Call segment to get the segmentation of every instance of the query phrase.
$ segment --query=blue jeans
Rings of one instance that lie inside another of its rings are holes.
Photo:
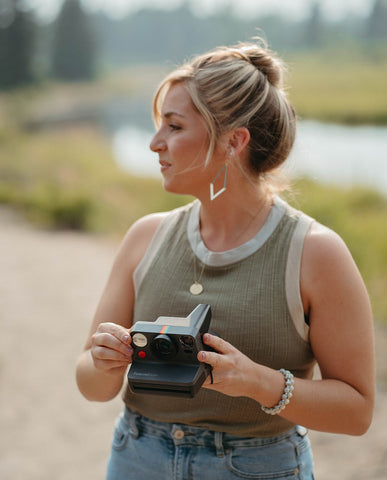
[[[277,479],[296,480],[313,480],[313,461],[306,430],[302,427],[296,427],[278,436],[266,438],[247,438],[179,424],[164,423],[151,420],[132,412],[127,407],[117,422],[114,434],[111,454],[108,465],[106,480],[229,480],[242,479],[271,480]]]

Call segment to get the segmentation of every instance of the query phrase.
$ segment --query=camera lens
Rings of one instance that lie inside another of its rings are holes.
[[[151,343],[151,347],[155,355],[162,359],[168,359],[173,358],[176,354],[176,349],[175,345],[171,339],[171,338],[166,335],[161,334],[155,337]]]

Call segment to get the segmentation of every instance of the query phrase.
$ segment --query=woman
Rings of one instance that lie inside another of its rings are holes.
[[[212,366],[212,380],[208,377],[195,399],[135,394],[126,386],[124,393],[125,411],[116,426],[107,479],[178,478],[206,479],[264,478],[313,479],[312,459],[306,428],[361,436],[371,423],[374,398],[373,332],[370,302],[360,275],[343,241],[332,231],[291,207],[274,193],[274,174],[286,159],[295,140],[296,118],[282,87],[282,64],[264,45],[244,44],[228,48],[223,47],[200,56],[170,74],[161,84],[154,99],[154,116],[157,129],[149,147],[158,155],[166,191],[197,197],[193,203],[172,212],[150,215],[137,221],[129,230],[122,243],[96,313],[86,345],[77,365],[77,380],[81,393],[92,401],[108,401],[120,392],[132,354],[129,330],[136,320],[154,321],[159,315],[186,316],[200,303],[210,304],[213,312],[211,328],[217,335],[206,334],[203,342],[214,350],[200,352],[197,359]],[[312,378],[316,362],[321,372],[321,379]]]

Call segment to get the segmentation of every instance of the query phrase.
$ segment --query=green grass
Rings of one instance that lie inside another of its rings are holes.
[[[288,59],[289,69],[288,82],[290,86],[288,91],[291,102],[293,103],[300,118],[311,118],[326,122],[330,122],[350,124],[370,124],[387,125],[387,51],[377,57],[370,55],[361,55],[348,49],[347,53],[339,52],[311,53],[299,54]]]
[[[11,204],[19,209],[32,221],[40,225],[52,228],[69,228],[116,234],[122,234],[135,219],[151,211],[168,210],[188,200],[183,197],[168,195],[162,188],[161,181],[135,177],[121,171],[114,162],[109,144],[99,132],[89,127],[49,131],[32,134],[14,133],[1,141],[0,186],[0,202]]]

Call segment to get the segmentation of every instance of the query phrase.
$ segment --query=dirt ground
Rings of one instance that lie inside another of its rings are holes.
[[[74,379],[74,365],[87,334],[90,322],[110,268],[117,246],[116,242],[95,236],[68,232],[54,232],[35,229],[7,208],[0,208],[0,430],[0,479],[5,480],[103,480],[114,421],[122,407],[120,399],[104,404],[89,403],[78,393]],[[387,480],[387,364],[386,360],[387,330],[377,327],[378,390],[374,421],[368,433],[361,437],[353,437],[310,432],[314,449],[316,480]]]

